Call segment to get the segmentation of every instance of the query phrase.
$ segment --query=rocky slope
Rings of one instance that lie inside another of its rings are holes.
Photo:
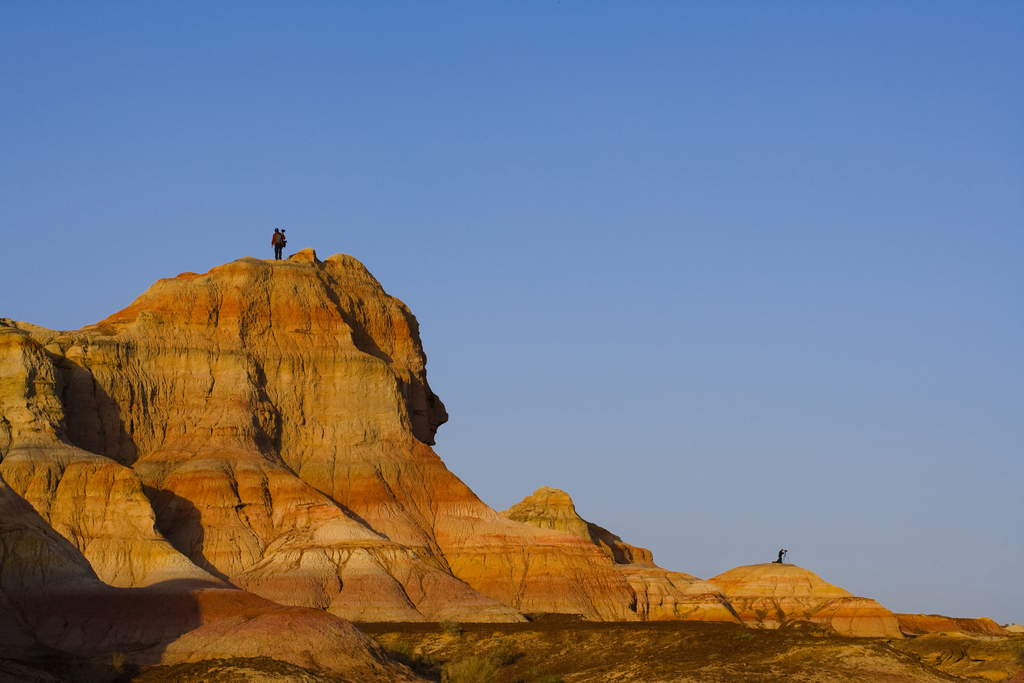
[[[738,567],[710,579],[709,583],[719,587],[745,624],[753,627],[774,629],[798,621],[811,622],[825,625],[841,635],[898,638],[902,637],[897,616],[873,600],[854,596],[846,590],[827,583],[814,573],[792,564],[765,563]]]
[[[691,575],[666,570],[655,565],[650,551],[627,544],[614,534],[580,517],[569,495],[558,489],[542,487],[519,503],[501,513],[504,517],[543,529],[562,531],[587,541],[600,548],[615,567],[628,581],[636,596],[635,611],[644,620],[683,620],[739,622],[739,618],[718,588]]]
[[[963,633],[1002,636],[1006,635],[1010,632],[991,619],[985,618],[952,618],[939,615],[908,614],[896,613],[901,630],[907,635],[915,636],[930,633]]]
[[[0,478],[0,680],[32,680],[31,670],[11,677],[9,664],[24,659],[62,660],[69,656],[94,658],[118,653],[139,664],[170,664],[222,656],[266,656],[332,674],[354,675],[377,681],[411,681],[416,677],[390,662],[376,644],[346,622],[321,611],[281,606],[240,590],[209,585],[213,582],[189,580],[168,581],[137,588],[115,588],[102,582],[79,550],[45,521],[39,513]]]

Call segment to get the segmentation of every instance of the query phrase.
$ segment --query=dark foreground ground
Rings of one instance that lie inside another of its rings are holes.
[[[889,683],[955,681],[1008,681],[1024,683],[1024,636],[1001,637],[935,634],[904,640],[840,638],[814,629],[753,630],[725,624],[674,622],[640,623],[592,623],[548,616],[526,624],[359,624],[397,659],[428,681],[458,683],[597,683],[612,682],[775,683],[780,681]],[[324,683],[348,680],[265,659],[227,660],[138,670],[108,658],[74,662],[35,662],[15,673],[23,665],[0,657],[0,681],[108,683],[120,682],[155,683]]]

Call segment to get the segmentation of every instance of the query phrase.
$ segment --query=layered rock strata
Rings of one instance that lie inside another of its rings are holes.
[[[991,619],[987,618],[955,618],[938,615],[910,614],[897,613],[896,616],[903,634],[914,636],[930,633],[963,633],[1002,636],[1007,635],[1009,631]]]
[[[635,594],[635,611],[642,620],[690,620],[739,622],[739,619],[717,587],[685,573],[668,571],[655,565],[651,551],[625,543],[615,534],[582,518],[577,512],[569,495],[563,491],[548,487],[542,487],[519,503],[501,513],[505,517],[539,528],[564,532],[589,542],[600,549],[626,579]]]
[[[281,603],[322,609],[355,620],[522,621],[522,612],[573,612],[594,619],[637,619],[634,590],[602,550],[586,540],[517,523],[499,516],[450,473],[430,447],[436,430],[447,418],[442,402],[429,390],[416,319],[355,260],[341,254],[321,262],[310,249],[280,263],[244,258],[201,275],[188,273],[156,283],[126,309],[78,332],[57,332],[10,321],[2,324],[3,395],[0,404],[0,471],[52,526],[81,549],[103,581],[114,586],[143,586],[172,579],[230,583]]]
[[[102,582],[79,550],[66,538],[53,530],[36,510],[0,478],[0,654],[10,660],[49,652],[51,656],[99,656],[118,653],[139,664],[165,664],[219,657],[267,656],[333,674],[354,675],[368,681],[414,681],[410,672],[389,662],[377,644],[346,622],[321,611],[281,606],[238,589],[204,588],[192,580],[167,581],[138,588],[115,588]]]
[[[656,566],[650,553],[581,518],[566,493],[545,487],[501,515],[483,503],[446,467],[431,447],[436,430],[448,418],[442,403],[429,388],[416,319],[404,304],[389,295],[358,261],[342,254],[322,261],[305,249],[284,262],[244,258],[209,271],[159,281],[125,309],[80,331],[59,332],[0,318],[0,472],[7,495],[30,507],[49,543],[74,571],[85,571],[81,594],[112,595],[185,595],[205,613],[236,614],[231,622],[174,618],[161,636],[140,640],[179,656],[226,654],[201,642],[260,642],[253,634],[297,624],[330,638],[346,629],[337,617],[359,621],[522,621],[526,612],[563,612],[595,620],[700,619],[773,627],[798,619],[817,621],[849,635],[899,634],[895,617],[881,606],[779,565],[739,568],[708,582]],[[43,639],[39,625],[26,621],[22,603],[0,594],[0,624],[18,642]],[[18,550],[2,561],[17,569],[24,553]]]
[[[810,622],[823,625],[842,635],[898,638],[902,637],[897,616],[872,599],[856,597],[842,588],[829,584],[812,572],[792,564],[765,563],[738,567],[707,580],[721,590],[744,623],[752,627],[773,629],[797,622]]]

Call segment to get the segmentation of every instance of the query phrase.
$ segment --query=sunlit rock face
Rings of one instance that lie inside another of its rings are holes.
[[[0,367],[5,379],[0,412],[0,474],[87,557],[100,579],[112,586],[144,586],[171,580],[227,582],[281,603],[320,609],[355,620],[415,620],[516,621],[526,612],[572,612],[593,619],[637,619],[634,589],[602,549],[584,539],[545,531],[506,519],[481,502],[430,449],[437,429],[447,418],[442,402],[429,390],[416,319],[353,258],[339,254],[321,262],[310,249],[279,263],[245,258],[200,275],[189,273],[157,282],[126,309],[78,332],[57,332],[6,320],[0,327]]]
[[[902,638],[897,617],[874,600],[856,597],[842,588],[827,583],[813,572],[791,564],[767,563],[738,567],[707,580],[722,591],[745,624],[755,627],[774,628],[801,621],[823,624],[841,635]]]
[[[214,578],[184,557],[159,533],[151,504],[136,473],[106,457],[69,445],[67,437],[67,423],[62,400],[65,378],[53,353],[44,346],[58,334],[38,328],[19,330],[12,323],[0,320],[0,474],[13,492],[30,503],[46,523],[74,545],[102,581],[112,586],[145,586],[172,579],[216,582]]]
[[[586,521],[579,516],[570,497],[566,492],[545,486],[539,489],[519,503],[501,513],[504,517],[543,529],[552,529],[564,531],[588,541],[601,548],[608,557],[618,564],[637,564],[654,566],[651,552],[625,543],[617,536],[603,528]]]
[[[0,587],[35,565],[71,568],[82,596],[99,595],[116,633],[148,628],[164,629],[141,639],[160,657],[227,656],[212,640],[244,653],[261,633],[295,624],[309,633],[346,633],[345,621],[522,621],[529,612],[562,612],[597,620],[692,619],[775,627],[797,619],[819,622],[848,635],[900,635],[895,617],[875,602],[853,596],[790,564],[735,569],[709,582],[656,566],[650,553],[579,517],[567,493],[545,487],[501,515],[483,503],[443,463],[430,446],[448,414],[428,385],[416,318],[353,258],[339,254],[322,261],[305,249],[284,262],[243,258],[201,275],[190,273],[159,281],[127,308],[80,331],[58,332],[0,318],[0,476],[11,505],[33,514],[29,543],[20,527],[3,527],[3,544],[29,548],[3,554]],[[0,595],[0,626],[33,643],[46,632],[7,591]],[[177,614],[154,606],[186,596],[191,609],[145,627],[118,606],[126,590],[153,613]],[[45,642],[70,641],[57,622],[47,622],[57,629]],[[246,628],[210,616],[246,615]],[[45,571],[35,599],[52,591]],[[341,667],[342,655],[310,666]],[[372,656],[365,642],[352,651]]]
[[[588,542],[601,550],[617,571],[625,577],[635,595],[634,609],[638,617],[645,620],[691,620],[740,622],[738,618],[718,588],[687,574],[668,571],[655,565],[650,551],[627,544],[611,532],[585,520],[578,514],[570,497],[566,492],[548,487],[542,487],[519,503],[501,513],[504,517],[540,528],[565,532]]]

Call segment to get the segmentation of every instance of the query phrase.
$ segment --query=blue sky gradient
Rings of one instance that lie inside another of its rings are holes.
[[[1024,4],[1007,2],[691,3],[682,2],[348,3],[0,3],[0,315],[60,329],[79,328],[124,307],[155,280],[248,256],[272,257],[268,239],[275,226],[288,229],[290,247],[354,254],[419,317],[431,383],[452,414],[438,435],[437,452],[486,502],[502,510],[544,484],[568,490],[583,516],[652,551],[660,565],[707,578],[735,566],[773,559],[779,547],[790,548],[792,561],[894,610],[1024,622],[1024,105]]]

